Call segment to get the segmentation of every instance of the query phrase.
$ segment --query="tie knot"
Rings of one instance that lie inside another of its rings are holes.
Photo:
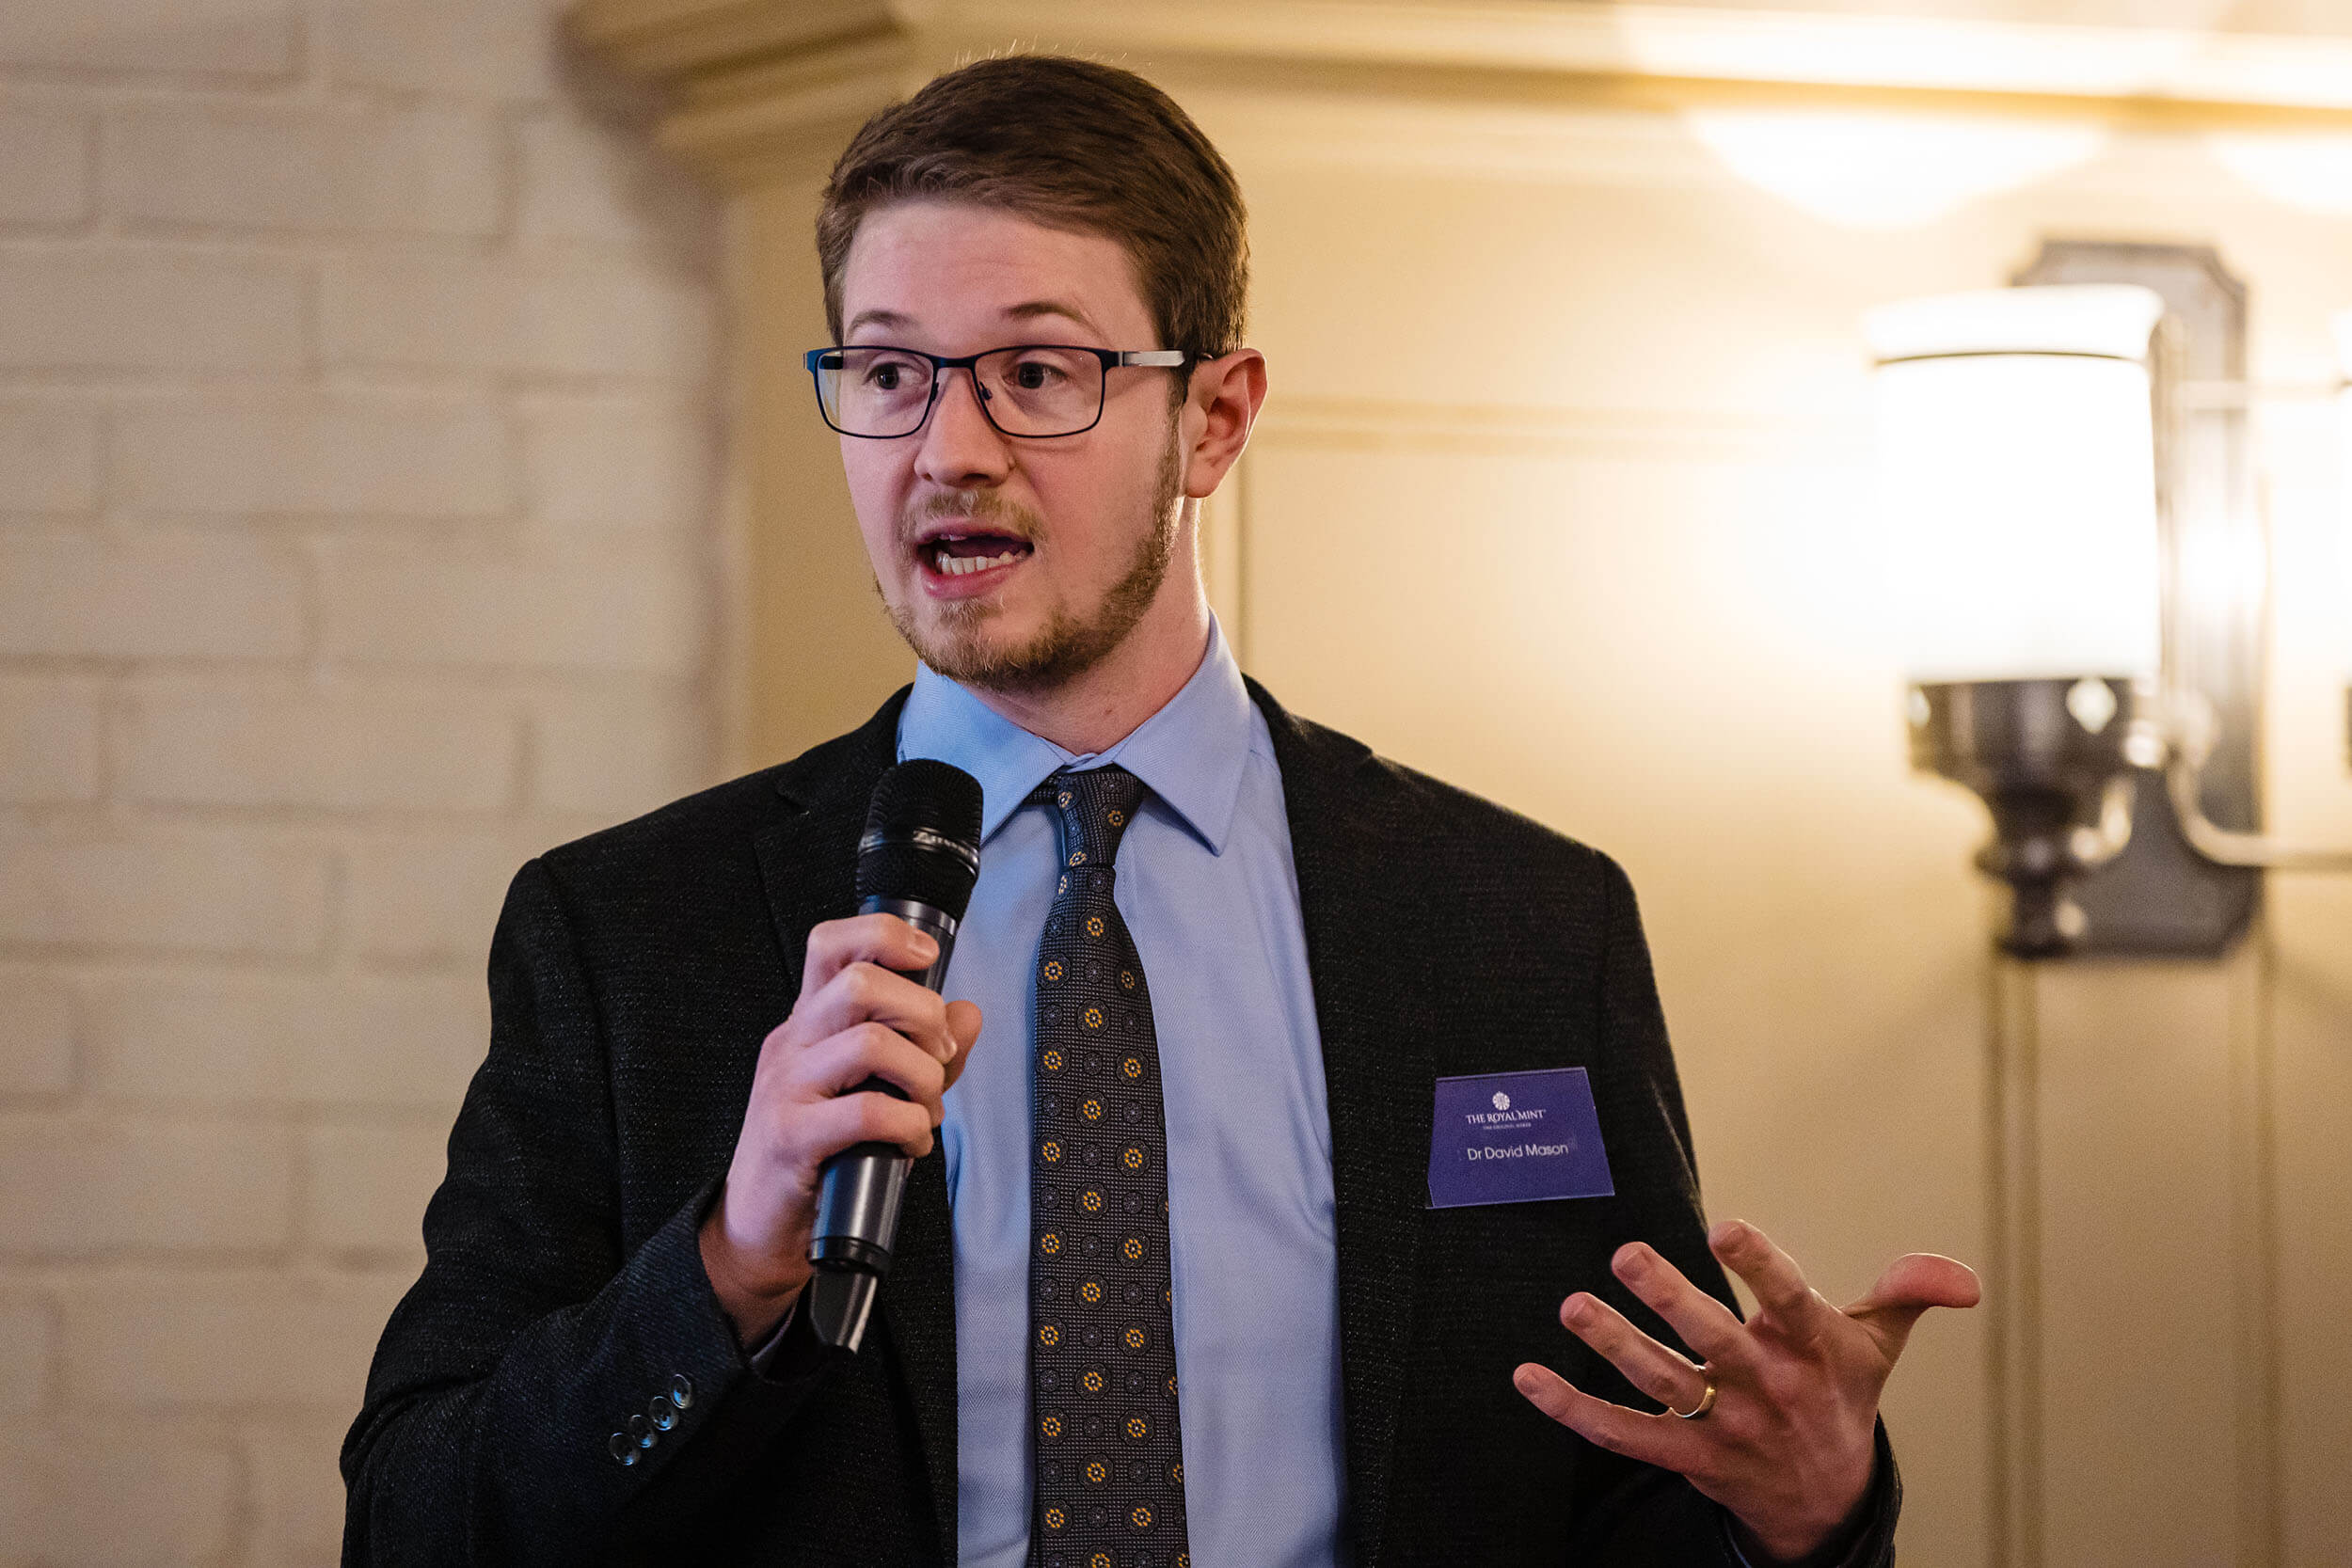
[[[1046,778],[1030,798],[1056,809],[1065,866],[1111,867],[1120,843],[1146,787],[1137,777],[1116,765],[1080,771],[1061,770]]]

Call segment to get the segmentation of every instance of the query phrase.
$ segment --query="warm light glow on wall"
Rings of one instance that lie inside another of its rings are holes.
[[[1863,230],[1917,227],[1939,220],[1975,199],[2035,182],[2090,160],[2106,144],[2106,132],[2089,125],[1867,112],[1694,110],[1684,117],[1692,134],[1728,170],[1747,182],[1831,224]]]
[[[1999,290],[1903,302],[1869,313],[1865,328],[1879,366],[1875,378],[1879,517],[1892,536],[1910,677],[1924,682],[2155,675],[2159,660],[2159,574],[2148,343],[2164,305],[2153,291],[2122,285]]]
[[[2336,314],[2333,324],[2342,383],[2337,393],[2337,423],[2338,482],[2336,542],[2344,613],[2341,624],[2344,670],[2347,683],[2352,683],[2352,309]]]
[[[2213,133],[2205,140],[2213,158],[2251,188],[2290,209],[2319,214],[2352,214],[2352,135],[2341,133],[2276,134]]]

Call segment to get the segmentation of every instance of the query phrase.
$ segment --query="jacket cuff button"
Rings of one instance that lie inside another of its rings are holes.
[[[667,1395],[657,1395],[650,1401],[646,1414],[652,1426],[657,1432],[667,1433],[676,1425],[678,1413],[675,1403]]]
[[[657,1439],[658,1434],[654,1430],[651,1422],[645,1415],[640,1414],[630,1416],[627,1424],[628,1435],[642,1449],[650,1449]]]
[[[623,1467],[631,1467],[638,1462],[639,1454],[638,1447],[626,1433],[616,1431],[611,1436],[608,1447],[612,1458]]]
[[[694,1396],[692,1381],[683,1373],[676,1373],[671,1380],[668,1396],[672,1402],[681,1411],[691,1407]]]

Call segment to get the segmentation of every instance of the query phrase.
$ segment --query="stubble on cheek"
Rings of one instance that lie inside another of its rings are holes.
[[[1055,689],[1101,662],[1125,640],[1156,597],[1173,558],[1182,483],[1182,460],[1172,438],[1163,450],[1145,524],[1126,569],[1096,604],[1078,613],[1066,605],[1054,605],[1043,625],[1020,641],[1008,641],[993,629],[1004,610],[993,597],[943,602],[930,599],[912,581],[902,602],[895,602],[877,578],[876,589],[898,632],[927,666],[941,675],[981,689],[1030,693]],[[898,560],[912,561],[911,544],[923,525],[943,516],[966,516],[1032,543],[1033,549],[1049,547],[1041,517],[990,492],[959,499],[942,498],[902,514],[898,530]]]

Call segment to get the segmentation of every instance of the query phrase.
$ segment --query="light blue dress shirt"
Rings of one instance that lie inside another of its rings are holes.
[[[981,872],[946,974],[946,994],[979,1006],[983,1030],[961,1079],[946,1098],[943,1137],[953,1217],[957,1361],[960,1561],[967,1568],[1023,1568],[1028,1554],[1032,1472],[1028,1340],[1029,1160],[1035,957],[1060,864],[1053,814],[1024,800],[1055,768],[1121,765],[1151,791],[1119,846],[1115,894],[1148,975],[1164,1086],[1180,1407],[1191,1560],[1219,1568],[1333,1568],[1341,1561],[1344,1466],[1336,1291],[1334,1200],[1325,1082],[1283,791],[1268,731],[1215,623],[1201,665],[1176,696],[1122,741],[1103,752],[1078,757],[1003,719],[958,684],[921,669],[899,722],[898,756],[952,762],[983,784]]]

